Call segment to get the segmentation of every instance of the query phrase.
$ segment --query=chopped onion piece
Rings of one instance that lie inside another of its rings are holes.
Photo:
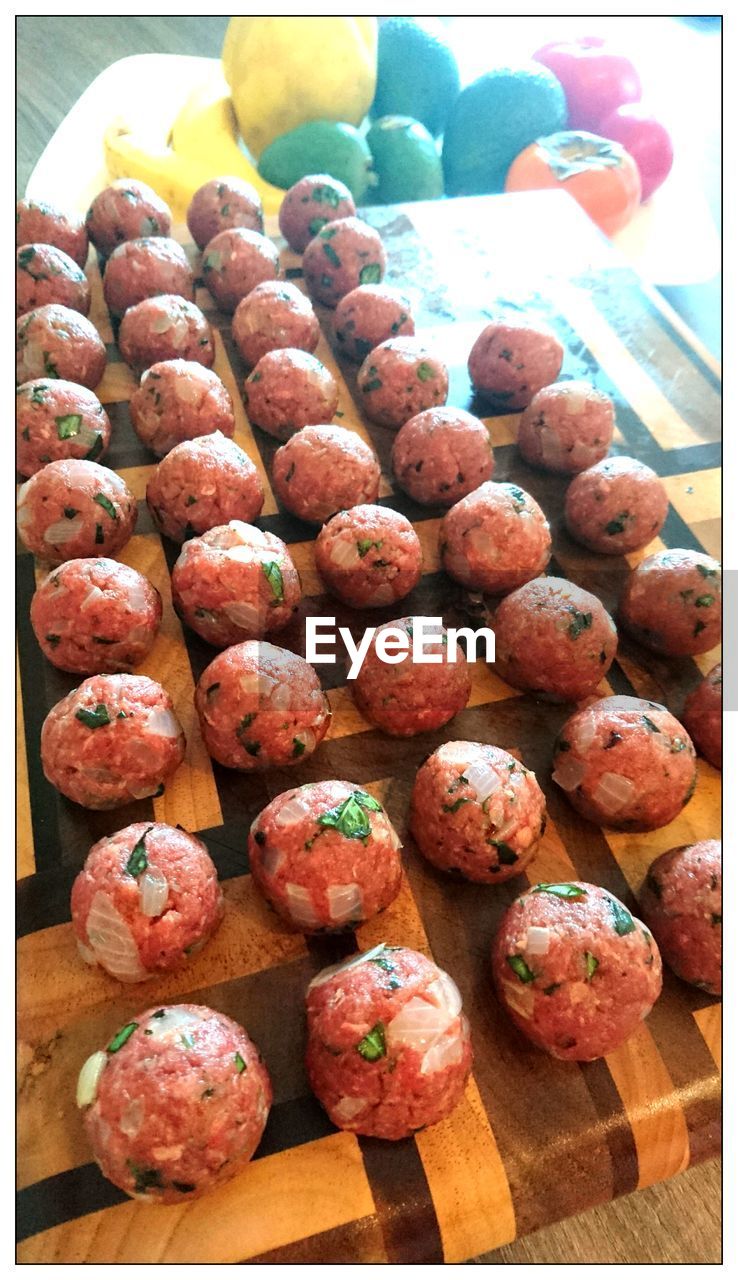
[[[76,1103],[79,1108],[84,1108],[93,1104],[97,1095],[98,1083],[107,1063],[107,1055],[105,1051],[101,1050],[92,1054],[84,1063],[79,1074],[76,1092]]]
[[[153,1039],[162,1039],[169,1036],[173,1033],[179,1033],[180,1028],[187,1025],[198,1024],[201,1020],[199,1016],[180,1006],[171,1006],[164,1009],[160,1016],[152,1015],[149,1020],[147,1030],[151,1030]]]
[[[613,815],[619,812],[633,801],[636,794],[636,788],[631,780],[620,775],[608,772],[602,775],[592,795],[593,802],[604,810],[606,814]]]
[[[397,832],[392,824],[387,820],[386,825],[388,834],[392,848],[396,850],[402,849],[402,842]]]
[[[320,923],[315,910],[309,890],[303,886],[292,883],[288,883],[285,888],[290,914],[298,925],[310,928],[315,927]]]
[[[198,404],[202,395],[202,388],[197,382],[191,381],[189,377],[186,375],[177,379],[175,383],[175,398],[181,402],[188,404]]]
[[[465,545],[472,550],[475,555],[487,560],[498,560],[500,552],[499,548],[495,543],[490,535],[484,528],[477,526],[468,531],[464,536]]]
[[[310,812],[310,807],[304,798],[298,793],[292,796],[287,802],[280,807],[275,817],[275,824],[279,826],[287,826],[303,820]]]
[[[445,1036],[438,1040],[427,1050],[421,1062],[420,1071],[421,1075],[431,1074],[445,1069],[460,1062],[464,1054],[464,1039],[459,1028],[459,1031]]]
[[[54,546],[64,545],[78,536],[83,527],[83,522],[82,518],[70,519],[65,518],[49,525],[44,532],[43,539],[45,543]]]
[[[388,1048],[392,1049],[407,1048],[419,1051],[426,1049],[443,1033],[453,1020],[455,1015],[449,1014],[448,1010],[415,995],[403,1007],[386,1027],[386,1039]]]
[[[145,728],[151,733],[169,738],[179,738],[182,733],[181,725],[172,711],[165,707],[157,707],[150,714]]]
[[[562,455],[562,451],[561,444],[556,434],[549,428],[542,428],[540,436],[541,454],[544,465],[556,468],[561,465]]]
[[[80,611],[88,609],[96,605],[104,603],[105,599],[105,594],[98,586],[92,586],[80,603],[79,607]]]
[[[586,755],[594,740],[595,734],[595,720],[591,710],[589,710],[582,715],[581,719],[577,721],[574,734],[574,744],[581,754]]]
[[[169,894],[169,884],[162,872],[149,866],[141,876],[139,880],[139,893],[140,907],[143,914],[148,917],[153,918],[160,916],[165,909]]]
[[[264,874],[271,877],[277,874],[285,860],[285,855],[281,850],[274,848],[265,848],[259,851],[259,857]]]
[[[462,1006],[461,994],[455,982],[446,972],[439,970],[438,978],[433,981],[426,989],[424,994],[449,1013],[450,1017],[455,1017],[460,1013]]]
[[[127,601],[128,609],[132,612],[140,613],[145,611],[149,607],[150,599],[150,593],[147,589],[149,585],[146,581],[140,581],[136,580],[130,587]]]
[[[128,791],[133,798],[138,800],[148,798],[157,795],[160,789],[160,784],[146,784],[146,786],[136,788],[129,786]]]
[[[80,939],[77,939],[77,948],[80,955],[86,964],[97,967],[98,962],[96,956],[93,950],[85,945]]]
[[[295,743],[299,742],[303,744],[304,750],[300,755],[309,755],[315,750],[316,744],[316,737],[312,730],[306,729],[296,734],[294,739]]]
[[[327,891],[330,918],[335,923],[345,923],[350,920],[360,918],[363,906],[362,893],[359,885],[355,883],[330,886]]]
[[[356,541],[352,539],[340,538],[335,543],[330,552],[330,562],[339,568],[345,569],[358,566],[360,562],[360,558],[357,546]]]
[[[286,682],[274,685],[269,696],[272,707],[278,711],[285,711],[290,707],[292,695],[291,686]]]
[[[474,764],[464,770],[464,774],[469,784],[476,793],[478,801],[481,803],[500,788],[502,784],[499,776],[495,769],[485,761]]]
[[[332,1117],[335,1123],[339,1125],[349,1122],[355,1118],[368,1104],[366,1098],[356,1098],[345,1096],[332,1109]]]
[[[243,521],[233,519],[228,522],[228,527],[240,542],[241,545],[250,547],[256,544],[263,544],[264,540],[264,536],[262,532],[255,527]]]
[[[249,696],[257,697],[259,690],[259,678],[256,671],[246,671],[239,679],[238,683],[242,691]]]
[[[155,318],[151,323],[151,331],[156,334],[161,334],[165,333],[174,326],[175,322],[173,317],[169,313]]]
[[[395,596],[394,590],[390,584],[382,584],[372,593],[370,601],[366,602],[372,607],[380,607],[394,602]]]
[[[505,1004],[520,1017],[527,1020],[532,1017],[535,998],[535,994],[532,983],[527,983],[502,981]]]
[[[114,977],[123,982],[139,982],[150,976],[142,965],[134,938],[129,927],[107,894],[98,890],[93,897],[86,924],[88,941],[100,965]]]
[[[144,1111],[142,1102],[139,1097],[134,1097],[129,1100],[120,1118],[120,1129],[126,1136],[132,1138],[136,1137],[140,1130],[144,1117]]]
[[[546,955],[550,948],[552,935],[550,929],[543,927],[532,926],[528,928],[524,948],[526,955],[535,956],[539,956]]]
[[[323,984],[339,973],[364,963],[369,962],[378,957],[384,952],[387,944],[383,942],[365,952],[355,955],[346,961],[326,967],[317,973],[309,984],[308,991]]]
[[[223,605],[223,612],[231,622],[256,636],[262,630],[262,617],[259,608],[248,602],[234,602]]]
[[[20,507],[23,503],[30,485],[30,479],[19,486],[17,493],[17,506]]]
[[[568,753],[559,756],[552,778],[563,790],[569,792],[575,790],[582,782],[587,772],[587,766],[585,762]]]

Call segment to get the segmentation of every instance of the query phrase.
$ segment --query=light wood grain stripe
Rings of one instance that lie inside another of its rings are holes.
[[[103,404],[123,402],[129,401],[139,385],[139,379],[127,365],[121,362],[109,363],[106,367],[102,380],[95,389],[95,393]]]
[[[240,390],[234,373],[226,354],[221,334],[214,330],[216,356],[214,366],[214,370],[222,380],[232,399],[235,419],[234,439],[257,468],[263,486],[265,498],[261,515],[267,516],[275,514],[279,509],[271,486],[271,482],[245,411]]]
[[[113,342],[113,333],[108,310],[104,298],[101,275],[98,266],[96,257],[92,256],[86,269],[86,274],[91,288],[91,303],[89,319],[98,331],[104,343],[109,344]]]
[[[16,668],[16,863],[16,874],[19,879],[34,873],[36,868],[31,818],[24,719],[19,664]]]
[[[722,1004],[715,1003],[693,1012],[693,1016],[702,1035],[709,1051],[719,1071],[722,1072]]]
[[[620,1048],[605,1057],[627,1115],[638,1154],[639,1175],[638,1186],[644,1187],[672,1176],[688,1166],[690,1153],[688,1132],[685,1117],[672,1080],[651,1033],[644,1022],[638,1028]]]
[[[663,477],[663,483],[667,491],[671,504],[688,525],[692,528],[699,522],[721,517],[721,468],[711,468],[706,470]]]
[[[149,1206],[133,1201],[77,1219],[25,1240],[19,1247],[18,1260],[25,1263],[234,1263],[302,1239],[308,1222],[312,1233],[322,1232],[373,1214],[374,1204],[356,1137],[342,1132],[251,1163],[237,1178],[204,1198],[181,1206]]]
[[[721,364],[694,331],[674,309],[659,290],[655,288],[642,278],[639,282],[640,289],[666,318],[674,329],[692,348],[716,377],[721,377]]]

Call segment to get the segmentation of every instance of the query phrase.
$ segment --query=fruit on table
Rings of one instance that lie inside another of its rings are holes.
[[[569,128],[590,130],[600,132],[598,127],[603,117],[621,105],[639,101],[641,97],[641,85],[638,73],[630,60],[610,47],[601,37],[587,36],[575,40],[549,42],[533,54],[534,60],[550,69],[560,81],[566,96]]]
[[[258,167],[261,178],[285,190],[307,175],[324,173],[346,185],[349,189],[357,205],[364,199],[370,184],[372,173],[372,156],[366,141],[353,126],[327,119],[306,123],[275,139],[262,153]]]
[[[641,202],[646,201],[663,183],[671,170],[673,162],[673,149],[671,137],[663,124],[649,112],[648,107],[640,103],[630,103],[617,108],[603,119],[598,128],[602,136],[619,142],[633,158],[638,166],[641,182]]]
[[[498,68],[480,77],[465,88],[455,102],[445,131],[442,156],[447,195],[481,194],[502,191],[510,164],[525,147],[539,137],[555,133],[566,124],[566,105],[563,89],[552,72],[534,62],[513,68]]]
[[[368,132],[367,141],[373,157],[378,184],[374,194],[378,203],[389,203],[436,198],[443,195],[444,183],[441,160],[432,136],[424,126],[416,120],[400,115],[388,115],[376,120]]]
[[[387,115],[406,115],[419,121],[436,137],[443,132],[451,109],[460,91],[460,77],[455,57],[447,42],[443,26],[435,19],[420,20],[409,17],[393,17],[380,24],[378,42],[377,75],[376,93],[370,111],[372,120]]]
[[[634,160],[619,143],[582,131],[564,131],[540,139],[525,149],[511,164],[505,184],[507,192],[553,188],[559,188],[569,193],[585,210],[596,224],[608,235],[613,235],[629,221],[639,204],[641,191],[638,169]]]
[[[360,124],[374,96],[376,79],[377,19],[369,17],[232,17],[229,22],[222,51],[222,62],[242,136],[251,153],[258,158],[274,140],[311,120],[332,120]],[[326,167],[312,165],[312,171]]]

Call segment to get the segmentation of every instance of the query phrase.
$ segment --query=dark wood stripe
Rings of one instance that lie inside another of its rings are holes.
[[[440,1230],[425,1172],[414,1138],[389,1143],[361,1136],[359,1142],[366,1172],[371,1188],[382,1233],[388,1262],[394,1264],[442,1263],[444,1259]]]
[[[637,1188],[639,1176],[638,1156],[633,1133],[624,1110],[623,1104],[605,1060],[599,1059],[593,1062],[582,1064],[581,1069],[585,1083],[596,1108],[605,1141],[609,1151],[613,1171],[612,1194],[614,1198]]]
[[[376,1216],[368,1216],[335,1228],[318,1233],[254,1256],[244,1260],[250,1265],[268,1264],[279,1265],[295,1265],[314,1264],[329,1265],[378,1263],[383,1261],[383,1242],[381,1229]]]
[[[29,610],[31,599],[35,590],[34,563],[30,555],[18,556],[16,575],[18,645],[19,654],[21,693],[23,706],[30,805],[36,869],[43,870],[55,865],[59,859],[60,843],[56,791],[44,776],[40,758],[40,739],[42,726],[48,710],[45,694],[44,668],[47,664],[41,653],[31,626]]]

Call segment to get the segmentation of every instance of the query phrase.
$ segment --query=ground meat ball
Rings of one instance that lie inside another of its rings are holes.
[[[99,557],[70,560],[58,567],[38,587],[32,599],[30,615],[35,635],[44,654],[53,664],[63,670],[88,674],[131,670],[148,655],[163,619],[161,595],[143,574],[112,559]]]
[[[68,380],[93,389],[99,384],[105,370],[106,351],[100,335],[87,318],[71,308],[58,304],[48,304],[25,314],[17,320],[16,339],[16,383],[23,383],[40,377]]]
[[[105,1176],[134,1199],[157,1204],[170,1204],[195,1198],[232,1178],[251,1158],[261,1139],[272,1101],[271,1083],[260,1054],[244,1030],[228,1017],[203,1006],[186,1004],[149,1009],[121,1028],[108,1045],[85,1062],[77,1086],[77,1103],[84,1111],[84,1125],[95,1158]]]
[[[563,361],[563,347],[556,335],[537,321],[534,325],[522,317],[510,316],[487,325],[475,342],[469,355],[468,370],[474,390],[496,409],[510,411],[524,409],[531,401],[537,392],[551,383],[558,377]]]
[[[684,727],[661,705],[633,697],[616,696],[604,698],[570,717],[561,730],[555,746],[553,779],[564,791],[573,807],[588,820],[617,830],[646,831],[664,826],[676,817],[692,796],[697,778],[694,747]]]
[[[310,983],[307,994],[308,1044],[306,1062],[310,1085],[333,1123],[341,1129],[380,1138],[399,1140],[448,1116],[462,1096],[472,1061],[470,1031],[455,982],[429,958],[407,948],[379,945],[368,952],[320,972]]]
[[[529,464],[554,472],[567,474],[580,472],[606,458],[612,439],[615,422],[614,408],[610,397],[584,381],[568,381],[545,387],[536,393],[519,420],[518,445],[522,455]]]
[[[600,554],[620,555],[642,548],[658,535],[666,519],[669,501],[663,482],[652,469],[634,458],[613,456],[584,471],[572,481],[567,491],[565,502],[565,517],[567,529],[574,539],[589,549]]]
[[[363,410],[371,420],[392,428],[397,429],[420,412],[445,403],[448,391],[448,373],[445,365],[414,338],[398,338],[385,341],[368,355],[357,374],[357,385]]]
[[[119,317],[129,308],[150,297],[164,294],[179,296],[194,302],[194,283],[192,271],[183,249],[176,241],[165,237],[150,237],[126,241],[115,249],[107,262],[103,283],[103,290],[106,303],[112,316]]]
[[[214,178],[204,184],[195,192],[187,211],[187,225],[196,243],[201,250],[220,232],[235,227],[241,227],[263,233],[263,215],[261,199],[252,185],[237,177]]]
[[[18,471],[27,478],[50,462],[71,457],[93,461],[103,457],[109,447],[111,428],[107,413],[94,393],[81,385],[60,379],[49,380],[41,378],[24,383],[16,390],[16,463]]]
[[[494,470],[494,458],[488,430],[481,421],[463,410],[448,407],[425,410],[406,421],[398,433],[392,449],[392,467],[399,484],[415,501],[425,505],[452,505],[491,478]]]
[[[49,782],[70,800],[91,809],[111,809],[138,799],[162,794],[165,783],[181,764],[185,754],[185,736],[173,709],[171,698],[159,684],[144,675],[106,674],[91,676],[54,706],[44,721],[41,734],[41,759],[44,773]]]
[[[205,284],[221,310],[233,312],[241,301],[261,282],[278,279],[280,275],[279,252],[271,241],[259,232],[238,226],[220,232],[207,244],[202,261],[202,272]]]
[[[259,770],[295,763],[311,755],[327,732],[331,717],[330,707],[315,670],[302,657],[266,642],[246,641],[219,654],[203,673],[197,685],[195,703],[205,744],[210,754],[221,764],[246,771]]]
[[[416,621],[411,616],[381,625],[377,630],[353,686],[354,697],[359,708],[368,720],[392,736],[405,737],[440,728],[465,707],[471,692],[471,676],[466,658],[459,648],[453,661],[449,658],[446,628],[441,628],[436,642],[426,640],[424,647],[427,654],[441,654],[441,663],[413,663],[411,648],[401,662],[390,664],[382,660],[377,652],[377,638],[389,629],[407,634],[411,646]],[[398,652],[390,646],[390,652]]]
[[[398,894],[401,880],[400,841],[382,805],[369,794],[349,782],[331,780],[308,784],[278,795],[252,822],[248,843],[250,869],[257,885],[275,911],[298,931],[310,933],[352,928],[386,908]]]
[[[707,652],[720,642],[722,631],[721,571],[719,563],[708,555],[684,549],[661,551],[644,559],[629,575],[619,605],[619,619],[636,640],[650,649],[668,655],[683,655]]]
[[[72,888],[71,903],[72,922],[81,955],[88,964],[99,965],[119,981],[137,983],[155,974],[180,968],[192,953],[201,950],[223,919],[224,906],[216,869],[203,842],[179,827],[141,821],[98,841],[92,848]]]
[[[259,515],[263,505],[264,493],[258,470],[244,451],[218,431],[194,440],[187,440],[175,446],[157,466],[147,486],[146,498],[155,526],[166,536],[177,543],[234,520],[250,523]]]
[[[307,425],[331,422],[338,404],[338,388],[332,375],[322,363],[309,353],[294,349],[282,349],[269,352],[260,359],[244,385],[244,397],[250,421],[279,440],[287,440],[294,432]]]
[[[371,448],[355,432],[331,425],[305,427],[290,438],[275,454],[273,462],[272,483],[278,499],[290,512],[309,522],[322,523],[335,513],[359,504],[376,502],[381,476],[379,463]]]
[[[625,1042],[651,1010],[662,989],[662,966],[658,949],[648,930],[616,897],[598,886],[576,882],[568,884],[540,884],[521,895],[505,912],[492,945],[492,970],[498,997],[517,1027],[535,1044],[556,1058],[588,1062],[607,1055]]]
[[[342,182],[326,174],[304,176],[288,190],[283,199],[279,212],[279,228],[292,250],[299,254],[303,253],[310,241],[327,223],[352,217],[357,211],[350,190]]]
[[[526,492],[517,486],[508,483],[486,482],[453,506],[443,518],[440,528],[440,549],[443,566],[450,576],[466,587],[497,594],[506,594],[542,573],[550,559],[551,537],[548,522],[538,503]]]
[[[496,746],[468,741],[452,741],[444,744],[425,760],[417,774],[412,793],[410,811],[410,830],[422,854],[439,869],[482,883],[499,883],[521,873],[532,857],[546,826],[545,799],[533,773],[507,752]]]
[[[397,289],[383,285],[363,284],[352,290],[339,301],[334,314],[334,332],[339,349],[349,358],[359,362],[363,361],[375,347],[394,337],[415,335],[415,325],[410,302],[406,295]]]
[[[322,528],[315,543],[315,558],[317,569],[324,584],[333,595],[354,608],[373,608],[392,604],[404,598],[419,582],[422,571],[422,552],[418,536],[409,521],[399,513],[391,509],[368,504],[362,504],[337,513]]]
[[[672,849],[662,854],[652,862],[642,888],[640,902],[645,921],[653,933],[665,961],[680,978],[714,995],[722,994],[722,884],[721,843],[716,840],[705,840],[695,844]]]
[[[89,242],[83,218],[75,213],[65,212],[47,203],[22,198],[16,205],[16,246],[31,244],[41,244],[52,245],[66,253],[81,267],[85,266],[88,254]]]
[[[614,622],[597,597],[562,578],[546,577],[529,582],[507,596],[498,606],[493,621],[496,642],[495,671],[509,684],[518,689],[532,692],[552,701],[579,701],[593,694],[611,666],[617,647],[617,634]]]
[[[288,623],[299,604],[301,596],[300,579],[287,548],[279,537],[234,519],[227,525],[216,527],[186,542],[172,571],[172,593],[175,609],[189,626],[211,644],[222,648],[249,639],[257,639],[282,629]]]
[[[194,361],[208,368],[213,366],[215,355],[213,331],[206,317],[195,304],[175,295],[163,295],[143,300],[125,313],[121,322],[118,338],[119,349],[124,361],[136,371],[140,372],[159,362],[180,359]]]
[[[235,422],[232,398],[220,378],[212,370],[193,360],[174,359],[157,362],[144,372],[140,385],[129,401],[132,425],[142,443],[161,458],[178,444],[217,432],[232,438],[235,428]]]
[[[310,293],[327,306],[335,307],[341,298],[361,284],[376,284],[382,280],[386,267],[386,254],[379,233],[358,217],[351,216],[338,219],[323,227],[306,246],[303,258],[304,277]]]
[[[144,183],[132,179],[122,178],[116,180],[95,197],[86,215],[86,228],[90,239],[103,257],[107,257],[122,242],[150,236],[169,236],[171,228],[171,214],[168,207],[155,191]]]
[[[716,768],[722,769],[722,665],[717,663],[686,700],[682,719],[701,754]]]
[[[87,316],[89,312],[91,299],[90,286],[84,273],[71,257],[59,249],[50,245],[37,243],[21,245],[16,251],[16,315],[19,316],[43,305],[54,304],[62,305]]]
[[[136,524],[137,506],[134,496],[118,474],[94,462],[73,459],[51,462],[23,484],[18,491],[17,522],[19,536],[30,552],[53,565],[80,557],[102,555],[115,556],[129,541]]]
[[[295,285],[281,281],[265,281],[258,285],[238,304],[233,318],[232,335],[242,357],[249,367],[254,367],[266,352],[287,348],[299,349],[312,353],[318,345],[320,328],[310,301]]]

